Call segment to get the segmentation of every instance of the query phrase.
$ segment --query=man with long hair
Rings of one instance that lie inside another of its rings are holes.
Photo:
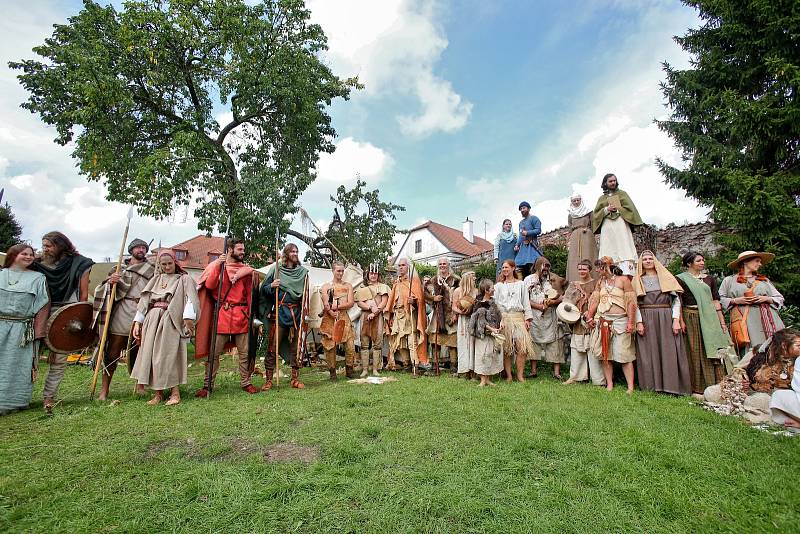
[[[283,361],[291,366],[291,387],[298,389],[306,388],[299,378],[299,370],[302,364],[303,323],[303,303],[308,301],[308,270],[300,264],[297,245],[289,243],[283,249],[280,261],[274,264],[260,288],[259,295],[259,318],[266,324],[271,325],[268,349],[264,360],[266,381],[261,391],[267,391],[273,388],[273,376],[277,361],[275,350],[275,336],[278,336],[278,350]],[[275,276],[276,267],[278,268],[278,280]],[[277,292],[278,309],[275,308]]]
[[[636,207],[626,192],[620,189],[617,177],[612,173],[608,173],[603,178],[601,185],[603,192],[597,202],[592,215],[592,229],[595,234],[600,234],[598,255],[610,257],[626,276],[632,277],[635,273],[635,264],[638,257],[631,229],[644,224]]]
[[[551,266],[549,261],[545,256],[540,256],[535,263],[533,272],[524,281],[527,293],[530,300],[533,315],[530,330],[534,351],[530,356],[531,360],[531,377],[536,377],[538,360],[543,360],[553,364],[553,376],[560,380],[560,368],[565,359],[561,331],[555,309],[562,300],[564,288],[564,279],[551,272]]]
[[[42,255],[33,262],[31,269],[43,273],[46,279],[51,301],[51,314],[66,304],[87,300],[88,296],[89,277],[93,261],[79,254],[70,240],[61,232],[53,231],[45,234],[42,238]],[[67,363],[67,354],[51,351],[49,359],[49,367],[43,390],[43,400],[45,411],[52,412],[58,390],[64,375]]]

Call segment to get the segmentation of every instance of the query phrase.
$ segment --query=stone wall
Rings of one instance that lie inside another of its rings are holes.
[[[683,225],[676,225],[672,224],[660,229],[651,225],[646,225],[637,229],[634,233],[634,238],[638,252],[647,249],[653,250],[658,258],[664,265],[668,265],[675,257],[691,250],[700,251],[707,255],[712,256],[718,253],[722,248],[713,241],[714,234],[721,231],[715,223],[707,221],[699,223]],[[565,226],[540,235],[539,242],[541,246],[566,246],[570,231],[569,227]],[[474,258],[466,258],[458,263],[466,265],[491,260],[491,252]]]

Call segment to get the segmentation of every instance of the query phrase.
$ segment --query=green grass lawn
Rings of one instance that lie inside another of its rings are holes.
[[[564,387],[550,378],[480,389],[472,382],[447,377],[414,379],[398,373],[399,381],[379,386],[327,382],[327,372],[304,370],[305,391],[291,390],[286,379],[277,391],[249,396],[240,391],[230,360],[226,360],[219,385],[210,401],[195,400],[190,393],[201,383],[202,366],[192,366],[182,405],[151,407],[132,395],[132,385],[122,368],[111,390],[120,403],[88,402],[89,368],[70,366],[61,391],[66,400],[51,418],[43,415],[39,390],[32,409],[0,418],[0,530],[15,532],[144,532],[167,531],[220,532],[738,532],[797,531],[800,517],[800,439],[773,436],[697,408],[689,399],[637,392],[629,398],[621,388],[611,394],[591,386]]]

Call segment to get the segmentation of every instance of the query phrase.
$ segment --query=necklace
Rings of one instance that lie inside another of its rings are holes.
[[[4,269],[7,271],[7,275],[8,285],[11,286],[17,285],[20,281],[24,274],[24,272],[20,273],[20,275],[18,279],[14,281],[11,277],[11,273],[12,269],[8,268],[10,269]]]

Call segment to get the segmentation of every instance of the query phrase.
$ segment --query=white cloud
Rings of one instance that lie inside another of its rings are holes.
[[[602,51],[608,68],[598,78],[586,81],[586,92],[550,137],[551,142],[534,146],[529,161],[507,171],[499,170],[495,174],[471,179],[459,178],[458,182],[479,213],[489,222],[492,234],[499,229],[503,218],[519,219],[517,203],[525,199],[533,204],[533,213],[541,218],[544,232],[566,225],[569,196],[574,192],[582,194],[585,204],[592,206],[601,192],[600,183],[604,173],[613,172],[620,178],[621,187],[630,194],[646,223],[660,225],[704,220],[708,211],[698,206],[681,191],[668,188],[655,165],[657,156],[675,165],[680,165],[680,156],[672,140],[653,123],[653,117],[664,117],[663,99],[658,84],[663,77],[659,62],[667,59],[674,65],[686,65],[687,59],[670,38],[696,22],[692,11],[658,2],[641,7],[639,30],[628,34],[616,49]],[[513,198],[509,198],[509,191],[517,192]]]
[[[438,1],[419,2],[414,0],[337,0],[309,0],[307,4],[312,13],[312,20],[320,24],[328,37],[330,50],[327,55],[336,72],[344,75],[357,74],[365,87],[363,94],[367,97],[410,94],[416,96],[420,109],[410,113],[400,113],[396,117],[402,132],[413,137],[424,137],[437,132],[453,132],[467,124],[473,106],[454,90],[451,83],[435,74],[435,67],[448,43],[443,30],[436,22],[441,7]]]
[[[320,154],[317,169],[317,177],[320,182],[334,183],[338,185],[355,183],[357,173],[364,180],[370,183],[378,183],[393,163],[391,156],[383,150],[367,142],[360,142],[350,137],[345,137],[337,142],[335,152],[331,154],[327,153]]]

